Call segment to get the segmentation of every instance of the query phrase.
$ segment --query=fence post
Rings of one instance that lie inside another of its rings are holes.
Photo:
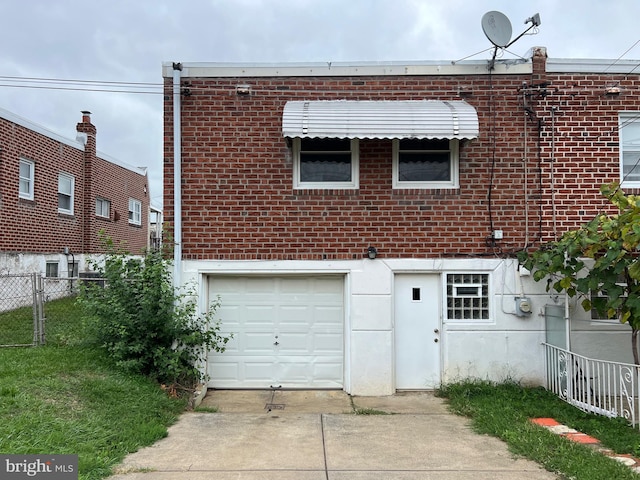
[[[31,277],[32,295],[33,326],[33,345],[38,345],[40,336],[39,329],[38,297],[37,274],[33,273],[29,276]]]
[[[40,294],[38,303],[39,317],[40,344],[43,345],[46,343],[45,318],[45,312],[44,308],[45,302],[45,293],[44,280],[42,276],[38,274],[38,290]]]

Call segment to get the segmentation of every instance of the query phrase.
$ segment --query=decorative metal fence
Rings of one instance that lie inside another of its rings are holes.
[[[634,425],[639,425],[638,411],[638,403],[640,395],[640,366],[631,364],[591,359],[549,344],[545,342],[546,385],[548,389],[567,402],[586,412],[612,417],[622,417]]]

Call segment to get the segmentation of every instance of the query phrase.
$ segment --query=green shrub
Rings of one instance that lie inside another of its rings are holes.
[[[94,341],[104,347],[117,364],[129,371],[146,375],[173,389],[178,388],[191,389],[196,382],[204,380],[201,368],[205,361],[207,352],[211,350],[222,352],[230,338],[220,334],[220,324],[212,319],[219,302],[213,303],[205,314],[199,313],[196,299],[191,291],[180,293],[174,290],[169,269],[170,265],[159,252],[150,252],[142,258],[134,257],[117,249],[107,240],[108,251],[102,264],[93,266],[105,280],[104,286],[91,282],[84,283],[80,290],[79,301],[89,315],[88,331]]]

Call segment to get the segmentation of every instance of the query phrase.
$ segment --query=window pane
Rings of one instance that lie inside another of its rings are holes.
[[[134,199],[129,199],[129,223],[137,225],[141,225],[141,202]]]
[[[489,320],[488,274],[447,274],[447,319]]]
[[[46,265],[46,271],[45,273],[46,277],[58,277],[58,263],[56,262],[47,262]]]
[[[59,179],[58,191],[59,193],[63,193],[69,196],[72,194],[72,180],[70,177],[64,176],[60,176]]]
[[[31,162],[25,161],[21,161],[19,167],[19,194],[22,198],[33,199],[33,170],[34,166]]]
[[[400,152],[399,156],[398,175],[399,181],[450,181],[451,179],[449,156],[449,152],[437,153],[415,152]]]
[[[21,162],[20,165],[20,177],[29,179],[31,176],[31,164],[25,162]]]
[[[99,216],[108,218],[110,215],[110,203],[108,200],[102,199],[96,199],[96,215]]]
[[[28,195],[31,193],[30,188],[30,180],[20,179],[19,186],[20,184],[19,189],[20,193],[22,193]]]
[[[70,211],[71,209],[71,197],[67,195],[60,193],[58,195],[58,208],[62,210],[65,210]]]
[[[300,158],[300,182],[351,182],[351,154],[313,153],[301,153]]]
[[[352,182],[352,164],[351,141],[348,139],[302,139],[301,143],[299,159],[300,165],[300,182]]]

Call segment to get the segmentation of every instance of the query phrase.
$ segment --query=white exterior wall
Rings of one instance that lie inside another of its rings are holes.
[[[45,274],[47,262],[57,262],[59,277],[64,278],[68,277],[68,262],[72,261],[71,255],[68,257],[61,253],[48,254],[28,253],[4,253],[0,252],[0,275],[10,275],[36,273],[40,273]],[[74,261],[78,264],[79,272],[87,271],[87,257],[83,254],[74,254]]]
[[[536,283],[528,276],[519,276],[517,261],[512,259],[385,259],[342,261],[182,261],[183,283],[199,286],[202,310],[206,309],[207,279],[209,275],[292,274],[343,274],[345,278],[345,354],[344,390],[355,395],[390,395],[396,391],[394,377],[394,275],[405,273],[441,274],[441,333],[439,344],[441,359],[441,381],[445,383],[471,377],[499,381],[510,379],[533,385],[544,385],[544,354],[542,344],[545,340],[544,306],[554,301],[544,290],[544,282]],[[490,318],[486,320],[446,320],[446,273],[486,273],[490,275]],[[629,338],[628,327],[613,323],[604,325],[576,319],[573,323],[571,338],[574,350],[599,358],[624,350],[621,344]],[[526,316],[517,316],[515,301],[523,292],[532,301],[532,313]],[[603,333],[607,341],[603,351]],[[583,318],[589,314],[581,311]]]

